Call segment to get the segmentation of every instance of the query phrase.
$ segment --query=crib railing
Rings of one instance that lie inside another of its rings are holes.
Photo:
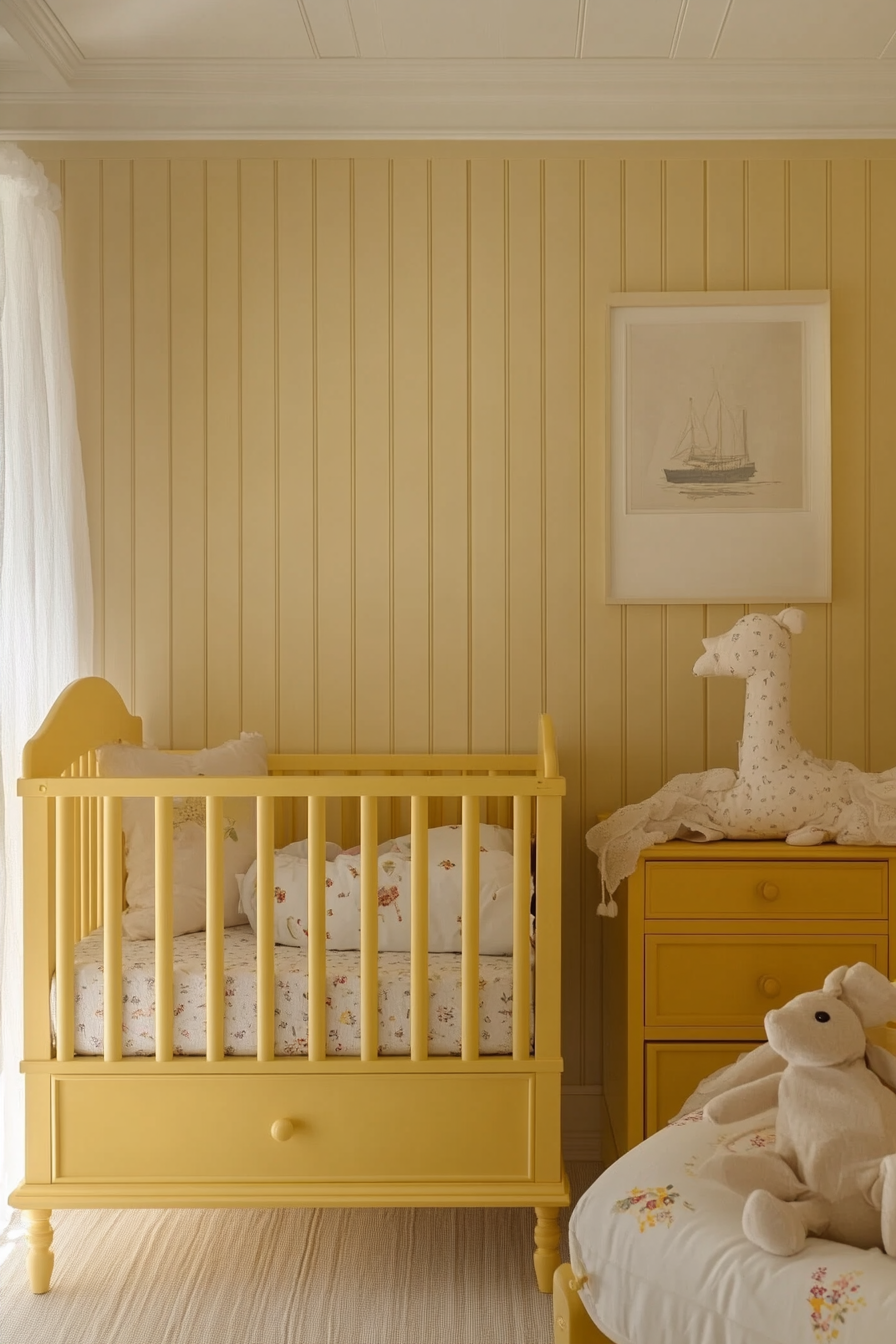
[[[428,833],[432,811],[459,807],[462,832],[461,961],[461,1059],[479,1059],[479,855],[482,818],[509,819],[514,831],[512,1059],[530,1059],[530,847],[536,836],[536,971],[544,991],[535,1001],[535,1059],[559,1059],[560,807],[566,783],[559,776],[551,721],[542,716],[538,755],[473,757],[271,757],[268,777],[203,778],[206,820],[206,1059],[215,1065],[224,1061],[224,798],[255,797],[257,820],[257,1061],[267,1063],[275,1058],[274,847],[306,828],[308,843],[308,1061],[314,1065],[326,1060],[326,851],[328,811],[358,818],[360,838],[360,1059],[368,1063],[378,1058],[378,846],[383,820],[409,815],[411,839],[410,1059],[414,1063],[428,1059],[429,955]],[[26,817],[26,993],[31,1001],[26,1058],[51,1058],[48,1001],[52,976],[56,977],[56,1059],[74,1061],[74,948],[81,937],[103,925],[104,1057],[109,1064],[122,1059],[122,800],[153,797],[155,814],[155,1058],[162,1064],[174,1059],[173,798],[184,796],[185,778],[99,779],[91,750],[59,776],[20,780]],[[43,994],[44,1014],[33,1010]]]

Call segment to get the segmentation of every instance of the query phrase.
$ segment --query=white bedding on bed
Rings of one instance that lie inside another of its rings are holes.
[[[866,1251],[812,1237],[794,1258],[770,1256],[746,1240],[740,1224],[744,1198],[721,1186],[691,1175],[692,1168],[721,1143],[738,1152],[774,1144],[774,1112],[752,1125],[717,1127],[695,1112],[648,1139],[608,1168],[577,1204],[570,1221],[570,1255],[575,1274],[588,1274],[581,1296],[587,1311],[613,1344],[811,1344],[836,1340],[841,1344],[885,1344],[896,1339],[896,1262],[877,1250]]]
[[[224,930],[225,998],[225,1049],[228,1056],[256,1054],[256,940],[250,928],[243,926]],[[174,939],[174,1053],[199,1056],[206,1051],[205,932],[185,934]],[[126,1056],[154,1054],[155,943],[124,940],[122,944],[123,1000],[122,1052]],[[307,955],[304,949],[279,946],[275,948],[275,1054],[285,1056],[307,1054]],[[333,1054],[360,1055],[360,953],[327,950],[327,1052]],[[84,1055],[103,1054],[103,933],[97,929],[75,947],[75,1052]],[[451,953],[429,954],[429,1050],[432,1055],[461,1054],[461,956]],[[484,1054],[512,1054],[512,956],[482,956],[479,960],[480,1052]],[[407,953],[385,952],[379,957],[379,1054],[407,1056],[410,1052],[410,959]],[[56,978],[50,994],[54,1025]]]

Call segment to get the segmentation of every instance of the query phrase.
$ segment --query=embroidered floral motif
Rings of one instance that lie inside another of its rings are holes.
[[[394,885],[390,887],[382,887],[378,889],[377,897],[378,907],[383,908],[395,904],[395,909],[399,922],[402,922],[402,916],[397,904],[400,894],[399,888]]]
[[[279,903],[283,903],[286,898],[286,893],[284,889],[276,885],[274,889],[275,900]]]
[[[814,1337],[818,1340],[834,1340],[841,1337],[840,1327],[845,1324],[848,1313],[857,1311],[868,1304],[859,1294],[859,1285],[857,1281],[861,1275],[861,1271],[852,1271],[841,1274],[828,1284],[827,1279],[827,1268],[822,1266],[816,1269],[811,1276],[812,1281],[807,1301],[810,1308],[810,1321]]]
[[[674,1205],[681,1197],[671,1184],[663,1187],[633,1188],[626,1197],[614,1203],[614,1213],[631,1213],[636,1219],[641,1233],[660,1224],[671,1226],[674,1220]],[[694,1206],[686,1201],[682,1201],[682,1207],[694,1212]]]
[[[669,1122],[669,1126],[681,1126],[702,1121],[703,1117],[703,1110],[699,1109],[689,1113],[679,1118]]]
[[[201,797],[175,798],[173,802],[173,832],[176,836],[185,824],[195,824],[205,830],[206,822],[205,800]],[[235,842],[239,839],[234,818],[223,816],[223,830],[224,838]]]

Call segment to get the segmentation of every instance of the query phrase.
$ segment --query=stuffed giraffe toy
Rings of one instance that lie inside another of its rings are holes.
[[[797,845],[812,845],[832,840],[845,844],[896,844],[896,769],[875,775],[863,773],[851,763],[821,760],[800,745],[793,733],[790,713],[791,635],[801,633],[806,616],[797,608],[786,608],[776,616],[760,613],[745,614],[727,633],[703,639],[704,652],[693,667],[694,675],[738,677],[746,682],[744,725],[737,773],[727,769],[677,775],[647,800],[621,808],[589,831],[585,842],[597,853],[602,889],[599,913],[614,916],[617,909],[611,895],[620,882],[634,871],[641,850],[669,839],[776,838]]]
[[[739,746],[739,770],[733,786],[710,796],[714,819],[728,838],[784,838],[791,844],[813,845],[834,837],[839,817],[851,801],[847,781],[850,772],[858,774],[857,768],[824,761],[802,748],[792,732],[790,712],[791,633],[802,633],[804,613],[789,607],[776,616],[755,613],[742,617],[727,633],[703,640],[706,651],[693,667],[694,675],[741,677],[746,683],[743,736]]]

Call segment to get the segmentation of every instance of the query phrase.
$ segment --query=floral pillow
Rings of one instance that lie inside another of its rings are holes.
[[[484,824],[480,828],[479,878],[480,894],[480,952],[484,955],[509,955],[513,948],[513,831]],[[462,833],[460,826],[444,826],[429,830],[429,951],[458,953],[461,949]],[[411,845],[409,835],[380,844],[378,851],[378,946],[381,951],[409,952],[410,948],[411,874]],[[326,858],[327,947],[346,950],[360,948],[360,859],[358,849],[343,851],[328,843]],[[274,914],[275,942],[286,945],[307,946],[308,872],[307,841],[302,840],[276,852],[274,869],[275,897]],[[252,926],[256,927],[256,870],[253,864],[242,881],[242,901]]]
[[[110,744],[97,749],[98,775],[107,778],[143,778],[181,776],[192,781],[202,776],[263,776],[267,774],[267,748],[262,734],[245,734],[218,747],[190,753],[172,753],[126,744]],[[194,783],[173,803],[173,924],[176,935],[206,928],[206,840],[205,801]],[[155,935],[155,867],[154,804],[151,798],[123,799],[122,820],[125,843],[125,895],[127,906],[122,922],[125,935],[134,939],[152,939]],[[254,861],[256,852],[256,807],[254,798],[224,799],[224,925],[245,924],[236,877]]]

